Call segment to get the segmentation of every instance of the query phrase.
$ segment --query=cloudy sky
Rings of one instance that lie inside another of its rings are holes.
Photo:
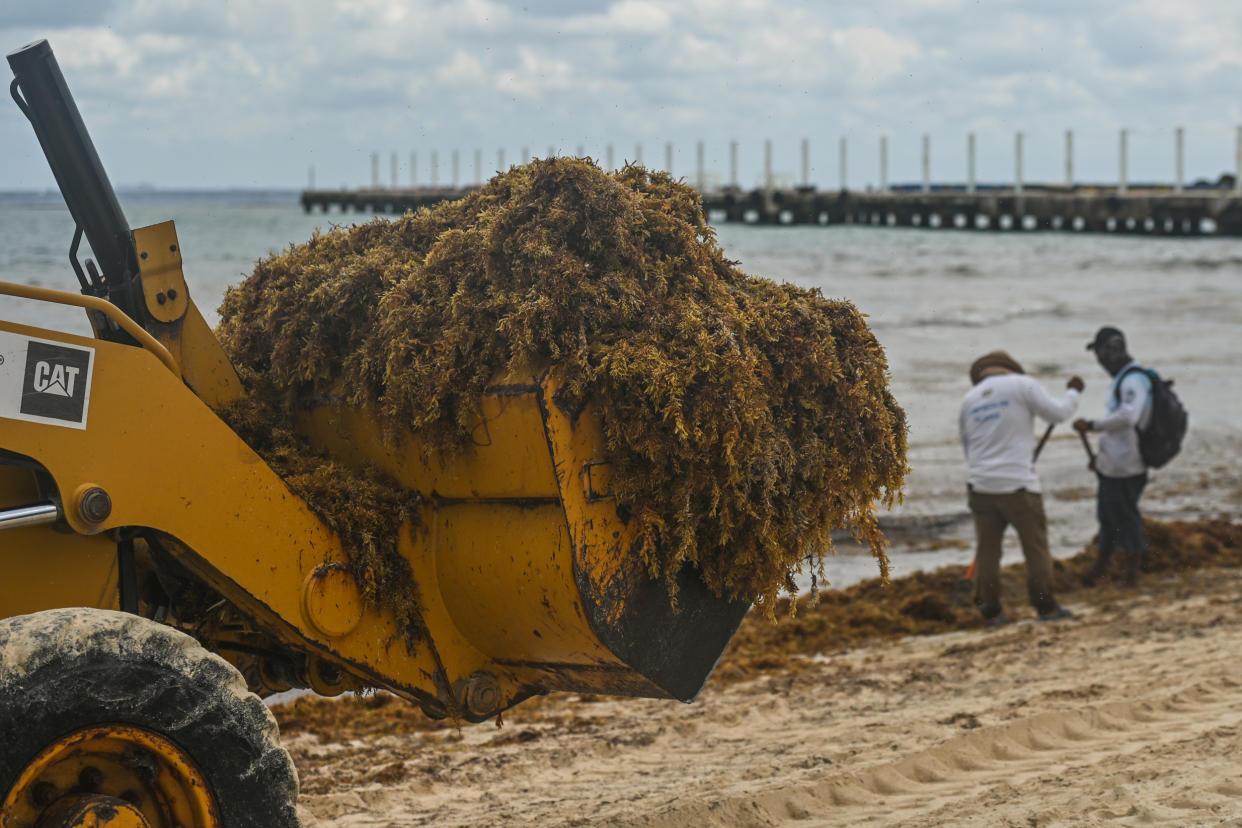
[[[1237,128],[1242,122],[1242,2],[1235,0],[877,0],[850,3],[789,0],[192,0],[5,0],[0,5],[0,47],[7,53],[37,38],[49,39],[111,178],[117,186],[301,188],[313,177],[323,187],[370,184],[374,152],[385,184],[396,152],[400,184],[409,183],[412,151],[419,183],[429,183],[434,151],[441,184],[450,180],[452,152],[459,151],[459,181],[474,181],[476,150],[490,176],[502,150],[506,164],[518,161],[523,148],[536,155],[584,152],[603,161],[611,144],[616,164],[641,152],[645,164],[664,167],[671,142],[674,174],[696,178],[696,143],[704,142],[707,175],[728,179],[730,141],[738,141],[740,183],[751,186],[761,178],[764,142],[771,139],[776,176],[796,182],[801,176],[800,141],[809,139],[812,183],[839,186],[839,140],[847,137],[847,184],[860,188],[879,179],[879,138],[887,135],[889,181],[919,181],[922,135],[930,135],[932,179],[958,182],[966,176],[966,134],[976,133],[978,180],[1009,181],[1014,177],[1014,132],[1023,131],[1026,181],[1063,181],[1065,129],[1074,129],[1076,179],[1114,182],[1118,175],[1118,131],[1127,128],[1130,181],[1173,180],[1175,127],[1185,127],[1187,181],[1234,170]],[[0,104],[0,190],[54,186],[30,129],[15,104]]]

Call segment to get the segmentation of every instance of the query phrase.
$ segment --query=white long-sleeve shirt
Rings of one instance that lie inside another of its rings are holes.
[[[1035,379],[1019,374],[1001,374],[984,378],[964,396],[959,415],[959,431],[968,466],[968,481],[974,491],[987,494],[1011,493],[1023,489],[1034,492],[1040,491],[1032,457],[1035,444],[1033,422],[1036,415],[1049,422],[1059,422],[1071,416],[1076,410],[1080,394],[1076,389],[1068,389],[1063,399],[1055,401]]]
[[[1093,431],[1100,432],[1098,451],[1095,464],[1097,472],[1107,477],[1127,477],[1141,474],[1147,470],[1139,449],[1137,428],[1145,427],[1150,417],[1151,379],[1143,370],[1126,371],[1132,367],[1138,367],[1138,363],[1132,360],[1114,378],[1109,390],[1107,412],[1103,417],[1093,421]]]

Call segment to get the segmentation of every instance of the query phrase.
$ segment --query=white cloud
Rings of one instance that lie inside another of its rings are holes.
[[[518,48],[519,65],[498,75],[496,79],[496,87],[503,92],[529,98],[540,98],[546,92],[570,89],[573,79],[573,71],[568,61],[540,54],[530,47],[522,46]]]
[[[454,52],[449,62],[436,69],[435,74],[436,80],[441,83],[463,86],[475,85],[486,81],[486,72],[482,63],[467,51],[459,49]]]
[[[862,86],[877,85],[906,72],[910,63],[920,56],[921,51],[917,43],[909,38],[897,36],[877,27],[855,27],[833,31],[832,41],[853,78]]]
[[[607,22],[615,27],[617,31],[630,32],[659,32],[667,29],[670,23],[670,14],[663,5],[645,0],[624,0],[609,8],[605,17]]]
[[[658,34],[669,31],[673,18],[668,5],[646,0],[620,0],[607,8],[603,14],[587,14],[558,19],[552,24],[555,28],[568,34],[612,36],[634,34]]]

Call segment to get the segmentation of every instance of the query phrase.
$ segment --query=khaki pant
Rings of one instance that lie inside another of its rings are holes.
[[[1010,524],[1017,530],[1026,564],[1028,595],[1031,604],[1041,613],[1053,612],[1058,605],[1054,596],[1052,562],[1048,548],[1046,522],[1041,493],[1021,491],[1005,494],[986,494],[970,491],[968,500],[974,521],[977,541],[974,601],[985,618],[993,617],[1002,611],[999,574],[1003,533]]]

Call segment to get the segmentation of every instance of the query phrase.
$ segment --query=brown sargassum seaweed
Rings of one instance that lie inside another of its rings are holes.
[[[854,305],[809,290],[746,275],[722,254],[694,189],[636,165],[607,174],[588,160],[557,158],[513,168],[465,199],[407,215],[324,233],[260,262],[251,277],[228,293],[221,308],[220,337],[249,387],[284,428],[297,406],[327,394],[379,412],[393,441],[413,429],[441,459],[470,450],[469,434],[480,418],[480,394],[495,378],[528,366],[557,366],[565,382],[561,405],[591,404],[602,420],[619,512],[635,525],[639,542],[635,548],[652,577],[672,581],[684,566],[694,566],[715,594],[773,605],[794,571],[813,567],[832,549],[830,530],[849,527],[888,570],[875,510],[899,499],[906,466],[906,418],[889,391],[886,355]]]

